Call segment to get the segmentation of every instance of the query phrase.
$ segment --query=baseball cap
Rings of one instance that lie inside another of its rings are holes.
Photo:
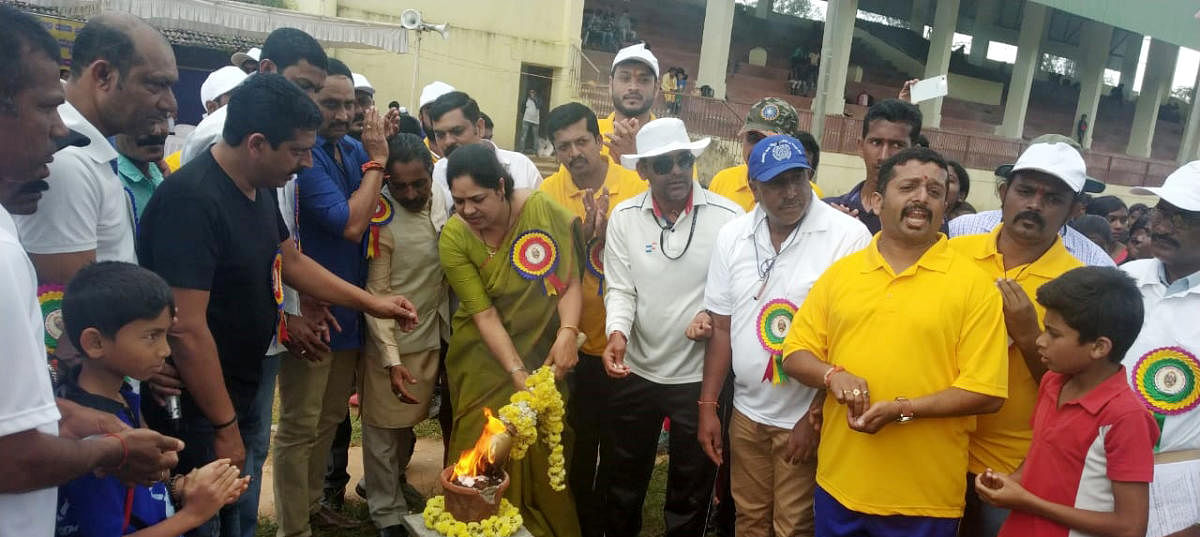
[[[210,73],[201,86],[200,91],[201,104],[216,100],[222,95],[231,91],[239,85],[248,75],[238,67],[232,66],[224,66]]]
[[[1029,146],[1020,156],[1012,168],[1010,174],[1025,170],[1039,171],[1056,177],[1065,182],[1072,191],[1078,193],[1083,191],[1086,181],[1086,167],[1081,155],[1069,145],[1061,142],[1053,143],[1036,143]]]
[[[365,76],[357,73],[352,73],[352,79],[355,91],[363,91],[373,96],[376,93],[373,87]]]
[[[457,90],[454,87],[442,81],[434,81],[423,88],[419,98],[419,103],[418,110],[424,107],[443,95]]]
[[[745,123],[739,134],[744,134],[748,132],[759,132],[763,134],[782,134],[793,135],[798,129],[798,115],[794,107],[785,100],[775,97],[766,97],[756,102],[750,109],[746,117]]]
[[[769,182],[785,171],[798,168],[805,169],[811,169],[802,145],[799,141],[788,135],[772,135],[756,143],[751,152],[748,161],[748,178],[761,182]]]
[[[1078,142],[1074,139],[1060,134],[1051,133],[1040,135],[1032,140],[1030,144],[1051,143],[1065,143],[1073,148],[1082,155],[1082,149]],[[1085,176],[1085,184],[1082,192],[1093,193],[1098,193],[1102,192],[1106,189],[1106,185],[1101,181],[1089,176]],[[1013,169],[1014,164],[1004,164],[996,168],[994,172],[997,176],[1008,178],[1011,174]]]
[[[231,57],[231,65],[239,67],[248,60],[260,61],[261,53],[261,49],[258,47],[254,47],[245,52],[236,52]]]
[[[1130,190],[1131,194],[1146,195],[1154,195],[1182,210],[1191,211],[1200,211],[1200,159],[1183,165],[1168,176],[1161,187],[1135,187]]]
[[[650,67],[656,78],[660,77],[658,60],[650,50],[646,48],[644,43],[639,43],[620,49],[617,53],[614,58],[610,72],[610,76],[618,65],[627,61],[637,61],[645,64]]]

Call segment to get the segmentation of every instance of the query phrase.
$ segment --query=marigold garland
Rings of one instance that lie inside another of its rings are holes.
[[[516,430],[511,453],[512,459],[519,460],[524,458],[529,448],[540,436],[543,442],[550,450],[548,476],[552,489],[558,491],[565,490],[565,459],[561,443],[565,411],[562,396],[556,388],[553,367],[543,366],[528,377],[525,382],[527,389],[514,393],[510,398],[510,402],[498,411],[500,418]]]
[[[422,514],[423,520],[426,527],[448,537],[508,537],[514,534],[523,524],[523,519],[518,509],[505,499],[501,498],[500,508],[498,514],[478,522],[460,522],[445,510],[445,501],[444,496],[438,495],[429,499]]]

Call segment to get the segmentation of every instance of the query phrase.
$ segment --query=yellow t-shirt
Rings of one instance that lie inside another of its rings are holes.
[[[603,244],[594,244],[589,237],[584,240],[588,250],[584,259],[583,298],[580,328],[588,338],[581,348],[582,352],[598,356],[602,354],[606,345],[602,274]],[[541,184],[540,189],[582,220],[586,217],[586,210],[582,200],[584,192],[575,185],[568,171],[560,166],[559,171],[546,178]],[[637,173],[610,162],[604,182],[609,191],[609,216],[617,204],[646,190],[649,186]]]
[[[721,170],[714,176],[708,187],[710,191],[725,197],[740,205],[748,212],[752,210],[756,203],[752,192],[748,184],[748,165],[742,164]],[[813,191],[818,198],[824,198],[823,192],[816,183],[811,183]]]
[[[1037,401],[1039,384],[1032,376],[1018,347],[1011,343],[1008,348],[1009,394],[1003,406],[997,413],[978,416],[976,430],[970,434],[968,470],[978,475],[989,468],[1006,473],[1015,471],[1027,454],[1032,438],[1031,418]],[[998,226],[991,233],[961,236],[950,240],[951,246],[969,258],[994,280],[1005,277],[1015,280],[1031,299],[1041,325],[1046,310],[1036,301],[1036,291],[1043,284],[1074,268],[1084,265],[1066,250],[1060,238],[1039,258],[1032,263],[1004,270],[1003,256],[997,251],[997,240],[1002,226]]]
[[[1006,346],[1001,298],[992,281],[967,258],[952,248],[944,236],[915,263],[897,276],[878,251],[878,234],[868,247],[836,262],[817,280],[796,316],[782,346],[785,357],[804,349],[831,365],[838,365],[867,381],[872,401],[890,401],[901,395],[911,399],[953,388],[1004,398],[1007,384]],[[846,508],[865,514],[923,516],[951,518],[963,515],[968,436],[974,417],[916,419],[906,424],[890,423],[872,436],[854,431],[847,425],[847,407],[828,396],[824,405],[824,420],[818,454],[817,483]]]
[[[181,150],[178,150],[164,157],[164,161],[167,165],[169,170],[173,173],[178,170],[181,166]]]

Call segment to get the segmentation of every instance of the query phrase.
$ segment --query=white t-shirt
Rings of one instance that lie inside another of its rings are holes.
[[[794,312],[799,309],[815,281],[835,261],[868,245],[872,237],[862,223],[822,202],[814,194],[808,213],[792,235],[783,242],[777,256],[771,241],[764,210],[757,205],[750,213],[738,217],[720,230],[710,263],[705,291],[705,307],[713,313],[730,316],[730,336],[733,372],[735,376],[734,407],[753,421],[775,427],[790,429],[807,411],[816,390],[787,377],[781,370],[782,358],[779,354]],[[774,260],[764,288],[759,266]]]
[[[628,338],[625,363],[635,375],[659,384],[679,384],[701,382],[705,344],[688,339],[684,332],[696,313],[704,309],[704,284],[717,235],[721,227],[744,213],[741,207],[729,200],[706,190],[693,180],[693,207],[664,231],[655,215],[651,192],[647,191],[620,203],[612,211],[607,229],[604,253],[605,281],[606,335],[618,330]]]
[[[295,238],[297,231],[295,205],[296,207],[296,180],[294,176],[285,186],[276,189],[278,205],[281,214],[290,237]],[[296,316],[300,315],[299,293],[293,288],[284,284],[283,288],[284,296],[284,312]],[[273,338],[266,355],[271,356],[287,351],[286,347],[278,341],[278,332]]]
[[[527,98],[525,105],[522,121],[530,123],[538,124],[540,120],[540,113],[538,109],[537,102],[531,98]]]
[[[129,196],[110,164],[119,154],[101,133],[68,102],[59,106],[58,110],[66,126],[87,136],[91,142],[86,147],[67,147],[55,153],[53,162],[49,164],[50,175],[46,180],[51,187],[43,194],[35,214],[14,216],[24,248],[33,254],[61,254],[95,250],[97,261],[111,260],[137,263],[134,239],[134,215]]]
[[[1122,361],[1136,396],[1150,407],[1160,405],[1159,397],[1190,399],[1195,400],[1195,396],[1186,397],[1187,390],[1200,393],[1200,380],[1193,373],[1163,360],[1172,358],[1200,365],[1200,323],[1196,320],[1200,311],[1200,273],[1189,276],[1189,287],[1169,292],[1161,279],[1162,262],[1152,258],[1128,262],[1120,267],[1135,280],[1143,295],[1144,321],[1141,331]],[[1200,448],[1200,404],[1180,414],[1157,413],[1156,417],[1162,417],[1161,437],[1156,451],[1165,452]],[[1161,396],[1155,397],[1148,387],[1156,387]],[[1192,376],[1191,382],[1184,382],[1187,376]],[[1139,362],[1144,367],[1139,372]]]
[[[60,416],[52,391],[46,359],[43,320],[36,296],[37,281],[35,271],[18,239],[15,223],[7,211],[0,207],[0,320],[0,341],[4,346],[3,373],[0,377],[0,437],[34,429],[46,434],[57,435]],[[54,532],[57,489],[52,487],[20,494],[0,494],[0,536],[24,536],[51,537]]]
[[[515,189],[521,189],[536,190],[540,185],[543,179],[542,175],[534,163],[525,155],[517,152],[509,151],[500,148],[488,140],[482,140],[495,150],[498,160],[509,172],[513,176]],[[453,209],[452,196],[446,176],[449,157],[438,160],[435,164],[432,177],[435,186],[442,189],[448,208]]]
[[[187,163],[216,143],[222,136],[228,106],[223,106],[204,118],[188,136],[184,142],[180,157],[180,166]]]

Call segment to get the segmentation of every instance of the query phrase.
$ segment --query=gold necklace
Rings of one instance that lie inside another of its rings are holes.
[[[484,237],[482,233],[480,233],[480,238],[484,245],[488,253],[488,259],[494,257],[503,241],[504,236],[508,234],[507,233],[511,224],[512,206],[510,201],[505,201],[508,205],[508,211],[506,217],[506,222],[501,235],[500,240],[494,248]]]

